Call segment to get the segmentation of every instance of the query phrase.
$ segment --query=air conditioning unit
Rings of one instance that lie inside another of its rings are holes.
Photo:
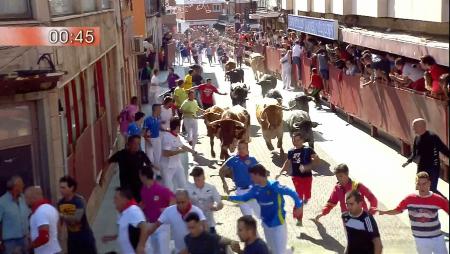
[[[144,53],[144,47],[143,42],[144,40],[142,36],[134,36],[132,40],[132,46],[133,52],[138,53]]]

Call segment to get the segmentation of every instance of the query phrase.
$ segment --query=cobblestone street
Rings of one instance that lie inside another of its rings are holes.
[[[311,119],[322,124],[315,130],[316,145],[315,149],[322,161],[320,167],[314,170],[312,197],[309,203],[305,206],[303,227],[296,226],[292,216],[292,200],[286,196],[287,203],[288,245],[294,248],[294,253],[342,253],[346,244],[345,232],[340,217],[340,209],[336,208],[326,217],[322,217],[319,224],[311,220],[321,211],[322,206],[326,203],[336,181],[332,171],[333,166],[343,162],[349,165],[351,177],[358,181],[362,182],[372,190],[379,200],[379,209],[394,208],[406,194],[414,191],[414,184],[415,164],[402,169],[400,165],[405,159],[394,150],[371,137],[367,133],[352,126],[330,111],[327,107],[321,111],[314,110],[311,103],[310,108]],[[272,178],[278,173],[284,160],[277,151],[269,152],[262,137],[260,128],[255,118],[255,102],[262,98],[260,90],[253,79],[252,72],[248,67],[244,67],[246,84],[250,84],[250,95],[247,104],[247,108],[251,116],[251,133],[250,154],[270,170]],[[415,253],[415,245],[412,237],[407,214],[399,216],[374,216],[378,223],[385,254],[406,254]],[[201,154],[195,158],[189,155],[189,168],[195,165],[204,166],[207,176],[207,182],[216,186],[220,193],[224,194],[218,172],[221,162],[216,158],[211,158],[209,138],[205,136],[206,130],[203,120],[199,120],[199,143],[196,148]],[[236,221],[241,215],[238,206],[226,201],[224,209],[215,214],[218,224],[216,228],[219,234],[236,240]],[[229,93],[229,82],[224,82],[223,73],[218,64],[211,67],[205,67],[205,73],[204,78],[212,78],[214,84],[220,84],[218,90]],[[221,96],[214,95],[218,106],[231,106],[229,95]],[[292,145],[287,131],[283,139],[283,147],[286,152]],[[444,231],[448,233],[448,216],[441,213],[441,220]],[[283,91],[284,104],[287,105],[288,100],[294,96],[295,92]],[[448,196],[448,184],[440,180],[440,188],[443,193]],[[290,178],[286,177],[281,177],[279,182],[293,188]],[[219,141],[215,140],[215,151],[219,152]],[[185,68],[177,67],[177,73],[183,74]],[[281,91],[282,84],[279,80],[277,88]],[[287,119],[290,112],[286,112],[283,118]],[[149,113],[149,107],[144,107],[145,112]],[[260,227],[259,232],[263,237],[263,232]],[[229,187],[233,186],[230,180]]]

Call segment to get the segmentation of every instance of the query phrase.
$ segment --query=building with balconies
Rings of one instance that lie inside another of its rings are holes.
[[[449,46],[448,42],[449,30],[449,0],[432,0],[428,1],[416,0],[282,0],[281,5],[283,9],[292,11],[294,15],[289,17],[290,23],[289,28],[301,32],[318,35],[313,31],[325,30],[331,26],[337,26],[336,32],[332,34],[333,38],[329,38],[382,51],[389,52],[410,58],[416,59],[425,54],[433,55],[439,64],[449,66]]]
[[[176,14],[177,26],[178,32],[184,33],[188,28],[207,27],[212,27],[218,21],[220,14],[227,14],[227,5],[225,4],[225,0],[176,0],[176,8],[175,12]]]
[[[69,174],[79,181],[78,191],[86,198],[89,220],[93,217],[105,190],[105,185],[100,184],[100,179],[108,180],[111,174],[108,170],[107,158],[117,143],[117,116],[123,106],[135,92],[132,77],[127,75],[127,66],[124,62],[124,52],[123,47],[127,48],[127,40],[123,39],[121,30],[126,29],[121,22],[121,15],[130,10],[131,1],[107,0],[1,0],[0,5],[0,26],[17,27],[31,26],[54,27],[99,27],[99,45],[78,47],[66,46],[56,47],[38,46],[22,47],[13,45],[0,47],[0,115],[2,120],[0,124],[0,193],[4,193],[6,180],[13,175],[20,175],[27,185],[40,185],[44,189],[45,195],[55,201],[59,195],[58,181],[61,176]],[[44,79],[46,73],[53,73],[56,69],[65,73],[50,86],[33,84],[25,90],[25,80],[32,78],[38,81]],[[13,75],[22,77],[5,80]]]

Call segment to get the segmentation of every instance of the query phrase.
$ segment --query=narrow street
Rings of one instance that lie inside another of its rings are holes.
[[[328,216],[321,218],[320,223],[316,223],[311,220],[321,211],[322,206],[326,203],[336,181],[332,171],[333,167],[339,163],[345,163],[349,166],[351,177],[369,187],[377,197],[379,201],[379,208],[394,208],[408,194],[414,191],[416,166],[414,162],[404,169],[400,166],[406,159],[393,149],[381,142],[372,138],[368,133],[349,124],[325,106],[323,110],[316,110],[311,102],[310,113],[312,120],[321,123],[315,130],[315,149],[322,161],[321,166],[313,171],[314,177],[311,201],[304,208],[305,215],[303,227],[297,227],[292,217],[292,207],[293,203],[288,197],[286,206],[289,237],[289,246],[294,247],[294,253],[342,253],[346,244],[345,232],[341,222],[339,209],[335,208]],[[255,117],[255,103],[262,98],[260,88],[254,81],[251,69],[245,65],[245,80],[251,91],[247,104],[247,108],[251,116],[251,133],[250,154],[254,156],[265,166],[269,169],[273,177],[278,173],[283,162],[277,150],[271,153],[267,148],[261,134],[260,128]],[[384,248],[384,253],[404,254],[415,253],[415,245],[411,233],[407,212],[399,216],[376,216]],[[205,135],[206,129],[202,120],[199,120],[199,143],[196,148],[201,154],[194,160],[190,154],[187,159],[189,168],[195,165],[203,166],[208,176],[206,181],[216,186],[220,193],[224,194],[218,172],[221,162],[216,158],[211,158],[209,150],[209,139]],[[225,201],[225,208],[216,213],[217,227],[219,234],[236,240],[236,221],[241,215],[239,208],[231,203]],[[101,235],[114,229],[114,225],[106,226],[105,221],[114,221],[116,215],[112,205],[112,194],[113,188],[110,186],[101,207],[93,227],[97,239],[101,239]],[[229,82],[225,82],[223,72],[219,65],[214,65],[210,67],[204,64],[204,78],[211,78],[218,87],[220,91],[229,93]],[[231,105],[230,95],[214,95],[217,105],[225,107]],[[447,214],[441,213],[440,217],[448,246],[449,221]],[[97,240],[100,253],[115,249],[114,243],[106,246]],[[286,152],[292,145],[287,131],[283,139],[283,147]],[[284,105],[294,96],[296,92],[282,91]],[[438,189],[448,197],[448,184],[440,180]],[[293,188],[290,178],[281,176],[280,182]],[[177,66],[176,71],[181,77],[186,69],[187,64],[183,67]],[[116,186],[118,182],[117,173],[110,184]],[[149,115],[151,106],[144,106],[144,112]],[[279,80],[277,88],[281,91],[282,84]],[[219,141],[215,145],[215,149],[219,152]],[[288,118],[289,112],[285,112],[284,119]],[[260,235],[264,231],[260,228]]]

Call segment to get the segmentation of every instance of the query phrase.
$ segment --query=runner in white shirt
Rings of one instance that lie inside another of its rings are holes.
[[[186,187],[193,204],[200,208],[206,217],[209,228],[210,233],[216,234],[215,228],[216,222],[215,223],[213,212],[221,210],[223,208],[223,204],[221,200],[221,197],[217,190],[215,186],[205,183],[205,177],[204,170],[199,166],[193,168],[190,174],[194,179],[194,183],[188,183],[187,187]]]
[[[175,252],[178,253],[186,248],[184,240],[184,237],[189,233],[184,219],[185,216],[193,212],[199,214],[200,220],[204,223],[205,229],[207,226],[206,219],[201,209],[191,204],[188,192],[180,189],[176,191],[176,205],[168,206],[163,212],[157,222],[150,226],[147,232],[148,235],[152,235],[161,225],[166,224],[170,225],[172,230],[175,243]]]
[[[159,75],[159,71],[158,69],[154,69],[153,71],[153,75],[151,79],[149,91],[149,100],[151,103],[152,104],[160,103],[159,94],[160,96],[160,87],[163,82],[160,80]]]
[[[57,210],[44,199],[42,189],[38,186],[33,186],[26,189],[25,194],[25,198],[28,205],[32,210],[32,214],[30,216],[30,227],[31,247],[34,251],[35,254],[55,254],[61,252],[61,248],[58,241],[58,226],[59,214]]]
[[[169,97],[165,97],[161,109],[160,117],[161,123],[161,128],[168,131],[170,130],[169,126],[170,124],[170,120],[175,117],[174,112],[172,108],[173,102],[173,98]]]
[[[146,233],[148,229],[144,213],[142,211],[137,205],[136,201],[134,201],[131,191],[118,187],[115,194],[114,199],[115,206],[119,213],[117,224],[118,224],[118,234],[114,235],[108,235],[103,237],[102,240],[105,243],[111,241],[117,240],[120,249],[120,253],[125,254],[145,254],[145,245],[147,238]],[[136,233],[130,236],[130,232]]]
[[[160,162],[161,168],[161,172],[164,184],[168,188],[174,191],[178,188],[184,188],[186,184],[186,177],[184,168],[182,164],[180,154],[188,151],[194,154],[197,154],[194,150],[183,144],[179,135],[180,129],[180,121],[177,117],[170,120],[170,131],[162,133],[162,157]]]

